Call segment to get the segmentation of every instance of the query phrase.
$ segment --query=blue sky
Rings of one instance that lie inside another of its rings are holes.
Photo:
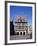
[[[10,20],[14,20],[15,21],[16,16],[19,15],[19,16],[22,15],[23,16],[27,16],[29,18],[27,19],[30,26],[32,23],[32,7],[26,6],[10,6]]]

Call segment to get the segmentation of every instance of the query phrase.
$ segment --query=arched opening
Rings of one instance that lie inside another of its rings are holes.
[[[25,32],[23,32],[23,35],[25,35]]]
[[[17,32],[17,35],[19,35],[19,32]]]
[[[20,35],[22,35],[22,32],[20,32]]]

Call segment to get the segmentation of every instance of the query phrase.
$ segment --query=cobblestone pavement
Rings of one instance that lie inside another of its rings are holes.
[[[12,35],[14,36],[10,36],[10,40],[18,40],[23,39],[21,40],[26,39],[30,39],[30,35],[25,35],[27,36],[23,35],[24,36],[18,35]]]

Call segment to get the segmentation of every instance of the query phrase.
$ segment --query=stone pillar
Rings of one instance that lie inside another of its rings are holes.
[[[23,33],[22,31],[22,35],[23,37]]]
[[[20,33],[19,31],[19,35],[20,37]]]

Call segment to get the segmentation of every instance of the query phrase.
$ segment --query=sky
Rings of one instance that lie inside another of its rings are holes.
[[[32,7],[26,6],[10,6],[10,22],[11,20],[15,21],[16,16],[21,16],[19,15],[26,16],[27,16],[28,24],[31,25],[32,25]]]

